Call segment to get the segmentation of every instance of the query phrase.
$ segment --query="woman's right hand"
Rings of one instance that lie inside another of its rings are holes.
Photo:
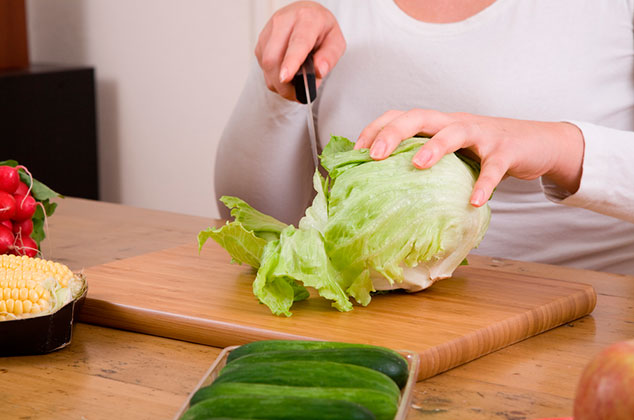
[[[260,34],[255,50],[255,54],[262,69],[267,86],[271,90],[290,100],[296,100],[295,92],[291,82],[308,55],[312,50],[318,88],[322,80],[335,65],[345,50],[346,44],[342,33],[334,16],[329,10],[317,3],[306,1],[301,1],[289,5],[275,12],[269,20]]]

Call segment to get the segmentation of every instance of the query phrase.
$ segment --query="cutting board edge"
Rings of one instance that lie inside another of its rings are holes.
[[[417,381],[421,381],[516,343],[590,314],[596,306],[597,298],[596,292],[593,286],[588,284],[583,284],[585,287],[572,295],[557,299],[544,306],[517,315],[442,344],[419,352],[420,362]],[[540,318],[535,314],[539,311],[545,312],[547,321],[539,325],[534,323]],[[564,302],[572,299],[573,309],[567,313],[563,311],[566,307]],[[486,348],[480,347],[487,341],[482,338],[488,333],[491,345]],[[514,322],[522,325],[525,329],[509,328]],[[465,341],[475,343],[475,346],[464,346]],[[470,349],[460,354],[459,349],[466,348]],[[507,338],[508,333],[514,335]]]
[[[252,341],[270,339],[290,339],[315,340],[314,337],[300,335],[253,327],[236,325],[221,321],[188,316],[122,304],[108,302],[104,300],[87,297],[79,317],[80,322],[184,341],[217,347],[224,347],[245,344]],[[210,328],[217,334],[210,335]]]
[[[421,351],[407,349],[419,352],[420,362],[418,382],[491,353],[528,338],[590,314],[595,308],[597,299],[595,290],[590,284],[574,294],[557,299],[546,305],[490,325],[454,340]],[[314,340],[318,338],[252,327],[236,325],[225,322],[158,311],[145,308],[113,303],[88,297],[80,314],[80,321],[87,323],[219,347],[244,344],[251,341],[269,339],[293,339]],[[514,324],[519,324],[522,328],[510,328]],[[566,303],[571,300],[572,306]]]

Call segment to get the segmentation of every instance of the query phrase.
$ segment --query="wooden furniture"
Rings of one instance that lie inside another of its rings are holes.
[[[17,68],[26,68],[29,64],[29,60],[27,36],[27,28],[26,9],[24,0],[2,0],[0,3],[0,69]]]
[[[36,179],[46,180],[46,185],[69,196],[99,199],[98,158],[95,83],[94,69],[85,67],[35,64],[26,68],[0,70],[0,137],[2,141],[0,160],[13,159],[28,168]],[[116,160],[116,150],[110,148],[108,153],[113,153]]]
[[[521,274],[588,283],[597,291],[597,306],[591,315],[538,335],[418,383],[409,419],[529,419],[543,417],[571,416],[576,382],[583,368],[592,356],[610,343],[634,337],[634,277],[511,261],[484,258],[481,263],[502,273]],[[47,355],[0,359],[0,399],[3,403],[3,416],[10,418],[52,419],[83,418],[96,419],[171,418],[219,352],[218,348],[79,323],[71,345],[66,349]],[[75,270],[112,261],[191,243],[199,230],[213,223],[210,219],[134,208],[86,200],[68,198],[60,201],[58,211],[50,220],[50,237],[44,243],[45,256],[65,263]]]

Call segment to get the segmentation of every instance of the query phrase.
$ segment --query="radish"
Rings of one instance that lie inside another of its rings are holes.
[[[15,235],[20,235],[23,237],[30,236],[33,231],[33,223],[32,219],[26,219],[22,221],[16,221],[13,223],[12,230]]]
[[[13,249],[14,247],[13,245],[15,238],[12,232],[8,228],[3,225],[0,225],[0,254],[4,254],[8,251]]]
[[[35,212],[37,205],[36,201],[31,195],[26,196],[22,195],[16,195],[14,196],[16,204],[15,209],[15,213],[12,218],[13,220],[17,221],[21,221],[32,218]]]
[[[15,193],[16,189],[17,189],[20,182],[20,179],[18,171],[16,168],[9,166],[0,166],[0,190],[11,194]]]
[[[16,210],[16,203],[14,198],[11,194],[4,191],[0,191],[0,221],[12,219],[14,217]]]
[[[18,244],[19,246],[15,248],[17,255],[25,255],[29,257],[35,257],[38,252],[38,248],[36,242],[31,238],[27,236],[18,239]]]
[[[13,230],[13,224],[11,220],[5,220],[0,222],[0,225],[2,225],[6,227],[11,230]]]
[[[17,188],[13,193],[15,195],[27,195],[29,188],[25,183],[20,181]]]

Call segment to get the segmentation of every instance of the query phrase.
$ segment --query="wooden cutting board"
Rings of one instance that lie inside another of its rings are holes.
[[[375,296],[368,307],[355,306],[354,311],[343,313],[331,308],[329,301],[315,296],[293,305],[291,318],[274,316],[265,305],[259,303],[251,292],[254,272],[250,267],[230,264],[228,254],[213,241],[209,241],[200,255],[194,245],[186,245],[100,265],[85,270],[89,285],[87,299],[80,315],[80,321],[221,347],[263,339],[299,338],[359,342],[417,351],[421,357],[419,381],[481,356],[590,313],[595,306],[596,296],[592,286],[541,275],[505,272],[481,265],[459,267],[451,279],[439,281],[427,290],[412,294],[398,292]]]

